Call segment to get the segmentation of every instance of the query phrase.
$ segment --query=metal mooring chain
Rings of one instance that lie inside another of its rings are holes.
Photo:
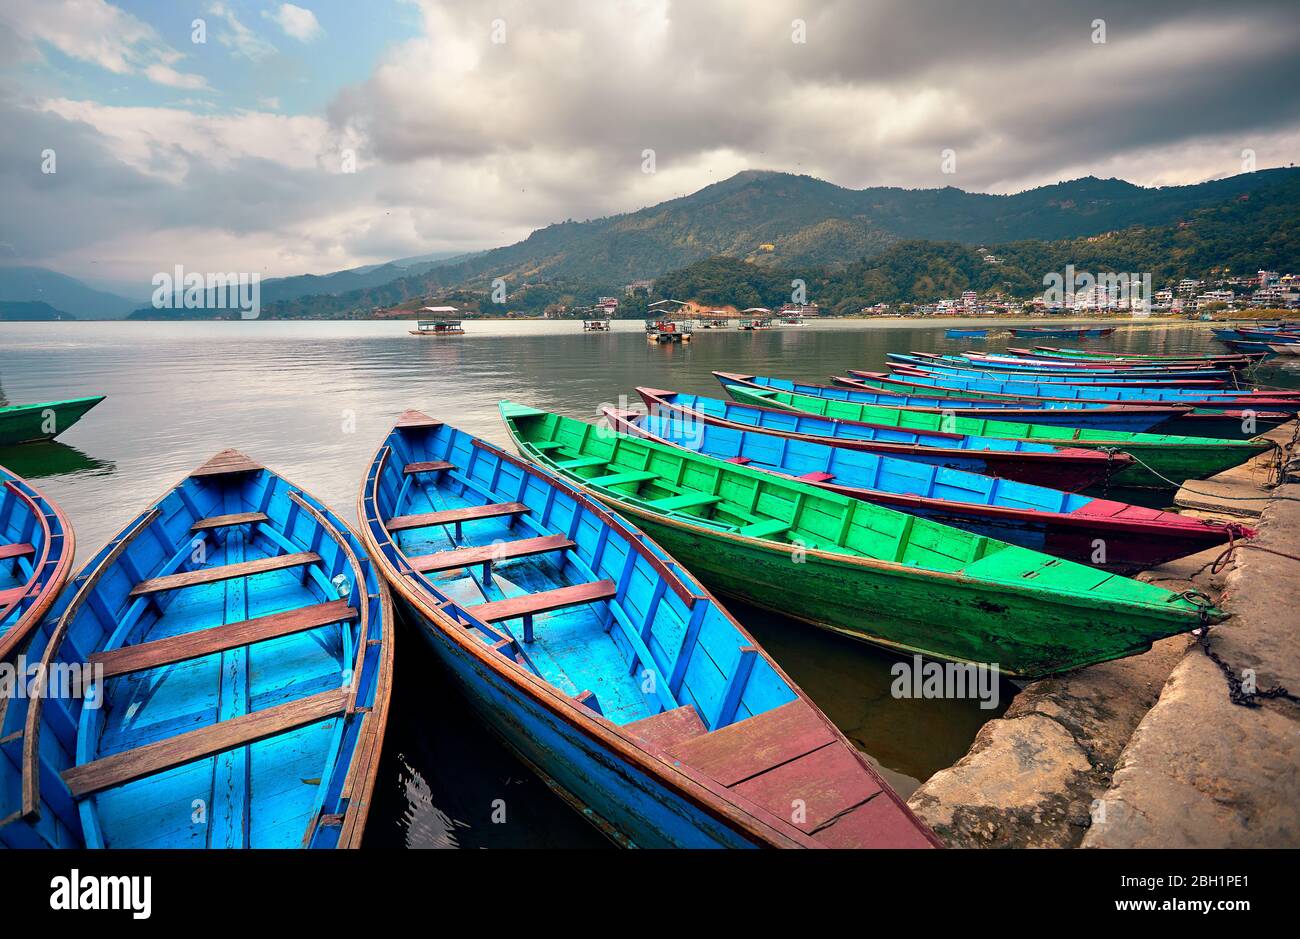
[[[1209,638],[1210,623],[1209,618],[1210,599],[1204,594],[1195,590],[1187,590],[1178,595],[1198,607],[1201,624],[1197,638],[1198,645],[1204,653],[1221,671],[1228,686],[1229,700],[1235,705],[1246,707],[1259,707],[1261,699],[1281,699],[1300,705],[1300,696],[1291,693],[1284,687],[1277,685],[1270,688],[1248,692],[1243,689],[1243,683],[1236,673],[1210,645]]]

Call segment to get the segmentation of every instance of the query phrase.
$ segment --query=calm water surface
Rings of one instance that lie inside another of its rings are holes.
[[[602,403],[634,402],[636,385],[722,396],[711,370],[751,372],[820,381],[851,368],[880,368],[888,351],[956,351],[970,344],[943,339],[943,328],[893,321],[877,323],[829,323],[763,332],[699,331],[687,346],[651,346],[635,322],[617,323],[612,334],[584,334],[571,322],[470,322],[465,337],[435,340],[410,337],[404,322],[0,324],[0,400],[23,403],[101,393],[109,398],[54,444],[0,450],[0,463],[34,480],[69,513],[84,560],[175,482],[221,448],[238,447],[333,505],[353,520],[361,476],[399,411],[414,407],[509,448],[496,408],[503,397],[594,422]],[[377,798],[366,839],[370,844],[424,846],[602,845],[603,839],[481,728],[408,624],[400,630],[393,706]],[[889,693],[893,657],[859,643],[733,604],[732,611],[903,795],[961,756],[982,723],[999,713],[972,702],[894,700]],[[1202,326],[1146,326],[1123,329],[1088,348],[1130,351],[1223,351]],[[1263,381],[1299,385],[1300,372],[1279,367],[1260,376]],[[492,822],[493,801],[506,800],[506,822]],[[992,339],[977,347],[1003,349],[1009,341]]]

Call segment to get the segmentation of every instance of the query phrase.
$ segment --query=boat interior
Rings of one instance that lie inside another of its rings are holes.
[[[62,518],[39,494],[21,479],[0,468],[0,588],[0,653],[21,639],[17,634],[19,627],[26,631],[25,618],[58,568],[67,563],[67,535]]]
[[[636,532],[632,538],[597,504],[555,485],[549,476],[465,433],[411,411],[387,440],[367,480],[365,522],[385,552],[394,553],[449,620],[464,629],[464,636],[495,652],[603,717],[646,738],[655,738],[655,724],[677,722],[676,735],[703,735],[793,701],[797,696],[730,618],[705,596],[693,578]]]
[[[46,619],[41,693],[26,712],[26,737],[41,756],[37,767],[31,749],[24,752],[22,810],[29,819],[41,807],[40,829],[46,843],[109,847],[327,847],[359,837],[357,814],[347,809],[369,759],[352,760],[362,734],[376,731],[366,719],[373,706],[383,660],[386,598],[354,535],[309,496],[236,451],[226,451],[195,472],[106,546]],[[23,825],[0,829],[0,840],[21,838]]]

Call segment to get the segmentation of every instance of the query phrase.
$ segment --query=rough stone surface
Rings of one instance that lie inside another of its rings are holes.
[[[1231,704],[1225,675],[1200,649],[1192,649],[1178,664],[1158,702],[1142,721],[1120,758],[1110,790],[1101,797],[1105,813],[1084,837],[1084,847],[1294,847],[1300,844],[1300,706],[1284,700],[1261,701],[1257,708]],[[1254,548],[1242,547],[1228,577],[1223,605],[1234,617],[1211,630],[1208,644],[1240,678],[1250,668],[1260,689],[1278,685],[1300,693],[1300,635],[1296,628],[1300,599],[1300,561]],[[1262,517],[1257,545],[1300,557],[1300,484],[1279,486]]]
[[[908,803],[949,845],[963,847],[1300,845],[1298,765],[1300,761],[1300,707],[1280,701],[1249,709],[1229,703],[1226,678],[1194,640],[1181,635],[1164,640],[1142,655],[1105,663],[1026,686],[1001,718],[984,725],[964,759],[935,775],[915,792]],[[1234,618],[1210,632],[1210,646],[1237,670],[1254,668],[1260,689],[1279,684],[1300,692],[1300,639],[1295,628],[1300,608],[1300,568],[1298,561],[1240,546],[1223,573],[1212,569],[1223,553],[1219,547],[1148,571],[1139,578],[1178,591],[1192,586],[1218,597]],[[1280,486],[1258,523],[1258,544],[1300,557],[1300,484]],[[1267,494],[1259,486],[1260,466],[1215,477],[1228,495]],[[1227,502],[1205,503],[1206,510],[1231,517]],[[1279,444],[1293,438],[1294,424],[1275,430]]]

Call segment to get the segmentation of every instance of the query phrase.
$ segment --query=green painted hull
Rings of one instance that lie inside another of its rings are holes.
[[[104,399],[102,395],[84,398],[0,408],[0,446],[51,440],[69,428],[87,412]]]
[[[811,413],[842,420],[886,425],[918,431],[931,431],[1018,440],[1087,449],[1124,451],[1141,460],[1117,472],[1109,481],[1112,486],[1135,488],[1176,488],[1189,479],[1201,479],[1220,473],[1274,447],[1267,440],[1242,440],[1066,427],[911,411],[781,391],[754,392],[740,385],[727,385],[732,397],[743,403]]]
[[[995,664],[1005,673],[1030,679],[1140,652],[1156,640],[1200,625],[1198,606],[1158,586],[1145,584],[772,475],[505,402],[502,415],[523,456],[583,488],[636,523],[713,589],[804,621],[884,646],[958,661]]]

